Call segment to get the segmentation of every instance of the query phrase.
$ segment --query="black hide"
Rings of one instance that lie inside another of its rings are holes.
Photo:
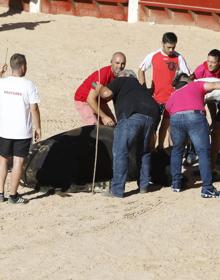
[[[55,187],[60,187],[64,190],[75,184],[78,185],[83,185],[92,182],[95,156],[96,126],[86,126],[59,134],[33,145],[28,156],[25,161],[23,177],[22,179],[27,186],[31,187],[42,186]],[[96,182],[102,182],[110,180],[112,177],[112,152],[113,128],[104,126],[100,126],[99,131],[98,152],[96,174]],[[162,153],[154,152],[152,155],[152,172],[151,170],[152,181],[155,183],[166,185],[170,184],[170,177],[167,171],[170,161],[168,153]],[[136,153],[135,145],[134,145],[129,155],[129,163],[128,182],[137,179]]]

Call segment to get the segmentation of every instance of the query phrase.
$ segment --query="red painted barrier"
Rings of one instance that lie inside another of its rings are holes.
[[[78,16],[94,16],[100,18],[112,18],[118,20],[127,20],[128,0],[102,0],[98,1],[94,0],[42,0],[41,5],[41,11],[47,13],[51,13],[56,14],[60,13],[65,14],[72,14]]]
[[[139,0],[139,19],[143,21],[149,21],[158,23],[177,24],[182,24],[197,25],[202,27],[216,30],[220,30],[220,0],[156,0],[152,1],[144,0]]]
[[[218,0],[153,0],[155,1],[140,0],[139,3],[144,4],[147,6],[154,7],[158,7],[176,9],[186,10],[203,12],[207,12],[211,13],[212,12],[216,13],[220,13],[220,1]]]
[[[145,21],[149,21],[157,23],[178,24],[184,24],[195,25],[216,30],[220,30],[220,0],[143,0],[139,0],[139,20]],[[100,18],[109,18],[126,21],[128,14],[128,0],[41,0],[41,12],[56,14],[70,14],[78,16],[92,16]],[[22,3],[24,11],[29,11],[29,4],[30,0],[0,0],[0,6],[6,6],[12,3],[16,6],[18,3]]]

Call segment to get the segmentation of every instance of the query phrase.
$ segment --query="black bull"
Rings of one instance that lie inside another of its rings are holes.
[[[30,187],[45,186],[56,188],[62,188],[62,190],[66,190],[74,185],[84,185],[92,182],[95,156],[96,130],[96,126],[85,126],[56,135],[33,145],[28,156],[25,161],[23,176],[22,178],[25,184]],[[96,182],[104,182],[112,179],[112,153],[113,129],[109,127],[100,126],[99,131],[98,152],[96,174]],[[165,185],[170,184],[170,176],[168,171],[170,162],[169,156],[165,153],[153,152],[151,163],[151,178],[154,183]],[[136,145],[135,144],[129,154],[129,162],[128,181],[136,180],[137,176],[136,153]]]

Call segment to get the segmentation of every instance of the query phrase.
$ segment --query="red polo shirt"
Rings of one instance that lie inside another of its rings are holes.
[[[115,77],[112,72],[111,67],[112,66],[107,66],[102,68],[98,71],[93,72],[90,76],[88,76],[78,88],[75,93],[74,98],[74,100],[84,102],[86,102],[88,95],[91,89],[94,89],[93,85],[92,87],[92,82],[96,82],[98,81],[104,86],[111,82]],[[100,71],[100,76],[99,78],[99,73]]]

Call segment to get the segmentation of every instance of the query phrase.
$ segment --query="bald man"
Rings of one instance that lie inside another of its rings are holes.
[[[82,123],[85,125],[93,125],[97,123],[97,115],[90,106],[87,101],[89,94],[95,93],[95,88],[92,84],[94,82],[98,82],[104,86],[108,84],[117,77],[120,72],[125,68],[126,62],[126,57],[124,53],[120,52],[117,52],[112,55],[111,64],[100,69],[94,72],[86,78],[76,91],[74,97],[75,107],[81,117]],[[115,124],[115,119],[106,101],[102,100],[100,106],[100,110],[105,117],[100,119],[100,124],[111,123]]]

